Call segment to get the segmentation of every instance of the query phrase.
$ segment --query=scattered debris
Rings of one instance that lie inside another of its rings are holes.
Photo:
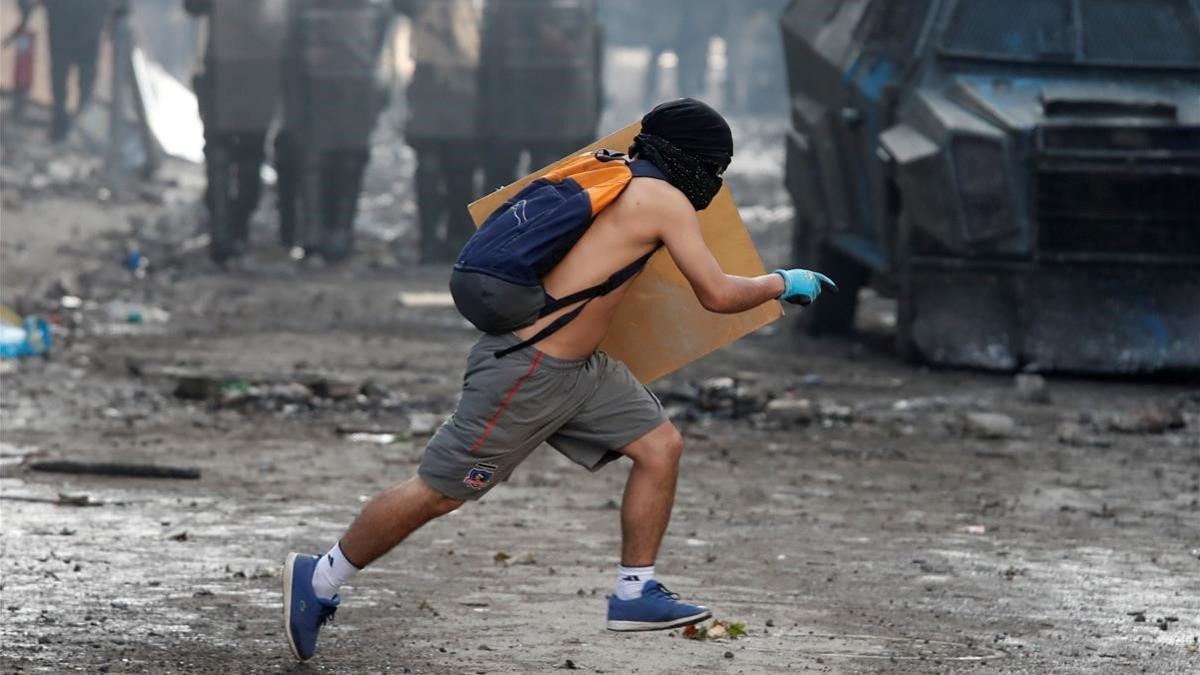
[[[957,529],[961,533],[977,535],[982,535],[986,533],[986,526],[982,525],[966,525]]]
[[[201,473],[199,469],[182,467],[142,464],[107,462],[84,462],[69,460],[48,460],[30,463],[28,467],[31,471],[116,477],[141,478],[153,478],[195,480],[200,479]]]
[[[52,343],[51,329],[49,323],[42,317],[30,316],[18,321],[12,321],[11,313],[6,311],[0,318],[0,359],[14,359],[49,355]]]
[[[968,412],[963,415],[964,429],[966,433],[982,438],[994,439],[1009,438],[1016,436],[1019,430],[1017,424],[1013,418],[1002,413],[982,412]]]
[[[1122,433],[1139,434],[1154,434],[1182,428],[1186,425],[1182,412],[1178,407],[1148,405],[1133,411],[1112,413],[1100,419],[1108,429]]]
[[[170,313],[164,309],[145,304],[116,300],[105,305],[105,311],[110,321],[132,324],[164,324],[170,320]]]
[[[61,492],[58,495],[56,502],[58,505],[80,507],[99,506],[103,505],[99,502],[93,501],[90,495],[83,493],[74,494]]]
[[[370,443],[385,445],[393,443],[398,439],[397,434],[387,433],[377,433],[355,432],[346,435],[348,439],[353,442]]]
[[[169,375],[175,379],[174,396],[187,400],[206,401],[219,407],[230,407],[256,405],[269,409],[280,409],[290,404],[320,407],[331,401],[335,403],[348,402],[357,407],[387,405],[387,392],[373,383],[363,384],[330,377],[314,375],[295,375],[289,378],[218,373],[184,372],[174,369],[158,372],[151,368],[137,366],[141,375]]]
[[[714,640],[727,639],[734,640],[748,635],[744,623],[728,622],[714,619],[708,624],[696,624],[685,627],[681,632],[682,637],[695,640]]]
[[[16,495],[0,494],[0,500],[33,503],[46,503],[61,506],[84,507],[97,507],[105,505],[101,502],[93,501],[90,496],[85,494],[75,495],[60,493],[58,498],[40,497],[21,495]]]
[[[846,423],[852,421],[854,414],[854,410],[849,406],[832,401],[826,400],[818,401],[818,412],[822,419],[822,425],[827,427],[831,426],[835,423]]]
[[[1100,448],[1112,446],[1112,440],[1088,433],[1083,425],[1075,422],[1063,422],[1056,428],[1056,435],[1058,442],[1067,445],[1079,447],[1095,447]]]
[[[306,386],[314,396],[336,400],[356,398],[361,392],[361,384],[339,380],[322,378]]]
[[[454,307],[453,299],[450,293],[446,292],[401,292],[398,297],[398,302],[405,307],[438,308],[445,308]]]
[[[421,436],[432,434],[440,425],[442,421],[441,417],[433,413],[427,412],[412,412],[409,416],[409,433],[414,436]]]
[[[136,241],[129,241],[126,246],[126,251],[122,261],[122,266],[130,272],[136,279],[144,279],[150,264],[150,260],[139,249]]]
[[[767,403],[767,397],[748,382],[729,377],[715,377],[696,384],[696,396],[693,403],[700,411],[726,417],[739,418],[763,410]]]
[[[220,394],[223,382],[210,376],[200,375],[186,375],[178,378],[173,392],[175,397],[187,400],[205,400],[217,398]],[[138,371],[142,371],[140,365]]]
[[[809,424],[813,421],[816,415],[815,407],[809,399],[799,398],[778,398],[767,403],[766,412],[768,419],[779,422],[788,426],[801,426]]]
[[[1021,568],[1010,566],[1001,572],[1001,576],[1007,581],[1013,581],[1015,577],[1025,575],[1027,570],[1025,568]]]
[[[1038,374],[1022,373],[1015,376],[1014,383],[1018,396],[1022,399],[1029,402],[1043,404],[1050,402],[1050,393],[1045,378]]]

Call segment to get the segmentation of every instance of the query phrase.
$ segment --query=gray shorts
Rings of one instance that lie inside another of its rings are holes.
[[[469,353],[461,398],[453,415],[439,428],[424,452],[419,470],[420,477],[441,494],[456,499],[476,499],[507,477],[543,441],[573,461],[593,471],[621,456],[618,451],[668,420],[658,399],[628,371],[625,365],[599,352],[580,360],[557,359],[530,347],[498,359],[492,353],[520,341],[515,335],[484,335]]]

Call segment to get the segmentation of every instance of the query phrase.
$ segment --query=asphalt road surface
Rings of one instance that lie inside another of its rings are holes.
[[[293,262],[274,248],[269,198],[264,199],[250,260],[224,273],[207,263],[198,233],[199,169],[170,165],[165,178],[106,196],[93,175],[68,175],[42,147],[6,144],[0,302],[28,311],[52,312],[59,329],[53,358],[3,364],[0,500],[0,669],[6,672],[312,672],[531,673],[573,668],[594,673],[793,672],[1185,672],[1200,668],[1200,396],[1180,381],[1027,378],[1019,391],[1012,376],[925,368],[900,362],[886,345],[891,308],[868,297],[860,340],[812,341],[793,331],[794,315],[655,385],[687,438],[678,498],[658,569],[673,590],[711,607],[719,620],[745,625],[745,638],[699,641],[673,633],[611,634],[602,627],[619,541],[617,510],[627,462],[591,475],[544,448],[486,498],[434,523],[354,580],[311,665],[295,667],[280,627],[280,567],[287,551],[324,551],[370,495],[412,475],[431,427],[452,410],[472,332],[452,309],[401,293],[444,293],[447,269],[415,266],[410,155],[391,140],[376,148],[357,256],[340,268]],[[739,124],[742,148],[729,177],[768,264],[784,263],[791,211],[782,189],[777,125]],[[49,458],[198,468],[199,481],[37,473],[30,465]],[[129,241],[151,260],[144,279],[120,266]]]

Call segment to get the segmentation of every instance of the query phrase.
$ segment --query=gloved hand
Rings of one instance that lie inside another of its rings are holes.
[[[790,303],[807,306],[817,299],[824,287],[837,293],[837,286],[831,279],[822,274],[803,269],[778,269],[773,271],[784,279],[785,289],[779,298]]]

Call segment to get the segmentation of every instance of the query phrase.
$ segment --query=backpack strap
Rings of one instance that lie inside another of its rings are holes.
[[[582,302],[578,307],[556,319],[533,336],[517,344],[494,353],[495,358],[500,358],[535,344],[553,335],[579,316],[592,299],[611,293],[637,274],[657,251],[656,248],[615,273],[602,283],[557,299],[547,296],[548,301],[540,313],[540,317],[545,317],[571,304]]]
[[[494,352],[494,356],[498,359],[542,341],[560,330],[580,315],[590,300],[590,299],[578,307],[558,318],[530,338],[504,349]]]
[[[656,248],[615,273],[605,281],[594,286],[557,299],[547,297],[548,301],[541,311],[541,316],[544,317],[572,304],[609,294],[637,274],[645,265],[657,250]]]

